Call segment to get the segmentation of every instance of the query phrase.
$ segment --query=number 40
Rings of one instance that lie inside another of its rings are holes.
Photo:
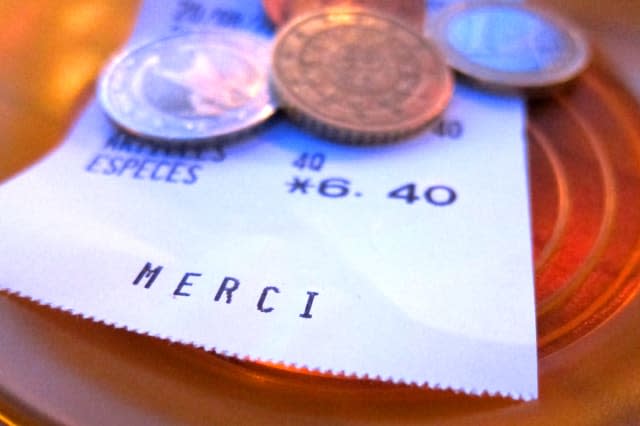
[[[292,165],[300,170],[307,169],[314,171],[319,171],[323,168],[325,161],[325,155],[321,153],[314,153],[310,154],[305,152],[293,161]]]
[[[427,188],[422,195],[426,202],[435,206],[447,206],[452,204],[456,201],[457,197],[455,190],[447,186],[441,185],[435,185]],[[393,190],[388,193],[388,198],[404,200],[408,204],[412,204],[422,198],[416,195],[417,191],[417,185],[414,183],[409,183]]]

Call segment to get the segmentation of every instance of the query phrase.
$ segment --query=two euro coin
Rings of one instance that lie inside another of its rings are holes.
[[[209,32],[181,34],[159,39],[127,51],[115,58],[105,70],[99,83],[98,95],[104,110],[117,125],[126,131],[148,140],[170,143],[203,142],[228,137],[242,133],[266,120],[276,111],[276,105],[269,89],[268,78],[270,59],[270,42],[250,33],[233,30],[218,30]]]
[[[491,89],[520,91],[533,94],[556,88],[570,82],[585,69],[589,61],[588,43],[581,31],[569,22],[553,13],[537,6],[511,1],[488,1],[462,2],[443,11],[436,19],[431,29],[433,37],[444,53],[450,66],[474,82]]]

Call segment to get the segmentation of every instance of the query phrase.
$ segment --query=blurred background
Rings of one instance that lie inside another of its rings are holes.
[[[640,49],[637,44],[640,39],[640,2],[636,0],[617,0],[607,1],[585,0],[546,0],[534,2],[551,7],[570,17],[588,31],[597,46],[619,75],[636,94],[640,99]]]

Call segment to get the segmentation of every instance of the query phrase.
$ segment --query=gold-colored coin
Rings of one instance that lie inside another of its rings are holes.
[[[426,11],[425,0],[395,0],[391,1],[387,0],[262,0],[263,6],[268,16],[274,25],[278,27],[297,16],[315,11],[328,7],[342,8],[347,7],[360,7],[364,9],[369,9],[392,16],[406,23],[417,31],[423,32]]]
[[[587,67],[589,60],[589,49],[585,38],[579,29],[551,11],[535,6],[502,0],[467,2],[455,5],[440,13],[432,28],[433,36],[446,56],[449,63],[454,69],[474,82],[492,89],[524,91],[531,94],[539,94],[569,82]]]
[[[275,42],[272,65],[272,86],[283,107],[294,120],[328,137],[345,142],[361,144],[383,142],[397,139],[425,126],[443,111],[451,98],[453,90],[453,79],[450,71],[436,46],[395,19],[359,9],[337,11],[332,9],[302,16],[285,26],[279,33]]]

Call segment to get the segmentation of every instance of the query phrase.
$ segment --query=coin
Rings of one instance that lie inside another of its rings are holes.
[[[418,31],[422,31],[424,26],[426,4],[424,0],[396,0],[392,1],[384,0],[263,0],[263,6],[272,23],[276,26],[280,26],[296,16],[329,7],[360,7],[364,9],[369,9],[395,17]]]
[[[350,143],[374,143],[397,139],[426,125],[443,111],[452,95],[453,81],[450,71],[436,46],[395,19],[367,11],[354,9],[325,11],[302,16],[283,27],[276,38],[272,63],[272,84],[282,106],[294,120],[328,137]]]
[[[550,11],[526,4],[499,0],[495,1],[479,1],[455,5],[445,10],[436,18],[432,30],[433,36],[443,51],[450,65],[458,72],[478,83],[495,89],[519,89],[531,91],[558,86],[570,81],[585,69],[589,61],[589,49],[584,35],[573,25]]]
[[[125,52],[115,58],[105,70],[99,84],[99,99],[108,116],[120,127],[129,132],[146,139],[167,142],[199,142],[237,134],[262,122],[274,113],[276,106],[269,89],[268,78],[268,69],[270,61],[270,42],[255,35],[237,30],[222,29],[208,32],[182,34],[156,40]]]
[[[285,0],[262,0],[262,4],[266,14],[273,25],[277,27],[281,26],[283,23],[289,19],[290,13],[288,9],[289,1]]]

